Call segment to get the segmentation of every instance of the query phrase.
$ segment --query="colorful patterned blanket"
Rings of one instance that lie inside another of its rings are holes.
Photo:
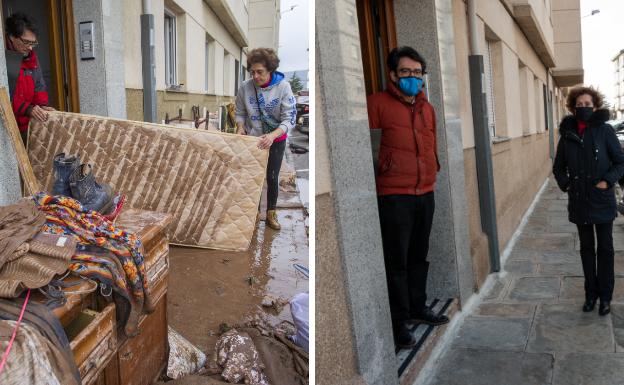
[[[33,197],[38,209],[46,214],[46,222],[41,231],[54,234],[63,234],[75,238],[78,243],[77,252],[72,258],[69,270],[81,276],[96,280],[104,287],[109,286],[119,295],[130,302],[130,311],[126,317],[125,332],[131,336],[136,334],[138,319],[141,313],[153,311],[154,305],[149,291],[143,255],[143,247],[140,240],[136,235],[118,228],[98,212],[85,210],[77,200],[62,196],[52,196],[42,191]],[[90,252],[95,245],[101,252]]]

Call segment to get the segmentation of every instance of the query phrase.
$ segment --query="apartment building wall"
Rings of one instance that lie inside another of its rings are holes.
[[[166,112],[171,117],[178,115],[178,109],[183,108],[183,118],[191,118],[191,106],[196,105],[204,107],[213,112],[221,105],[232,101],[236,91],[236,62],[240,63],[237,70],[242,72],[241,59],[243,44],[247,45],[248,21],[247,8],[243,0],[212,1],[194,0],[157,0],[152,2],[155,25],[155,59],[156,65],[157,115],[158,120],[164,120]],[[128,119],[143,120],[142,68],[140,44],[140,17],[142,10],[140,1],[124,2],[123,28],[126,39],[124,53],[125,81]],[[165,14],[175,17],[176,31],[175,55],[176,59],[175,82],[170,82],[166,72],[166,55]],[[243,79],[239,71],[239,82]],[[230,15],[225,20],[223,15]]]
[[[615,112],[617,119],[624,119],[624,50],[622,50],[612,59],[614,71],[614,103],[613,108]]]
[[[279,27],[281,15],[280,11],[280,0],[249,0],[249,11],[250,15],[249,32],[250,48],[266,47],[278,50],[279,34]]]
[[[492,101],[493,123],[492,153],[499,243],[501,250],[505,248],[531,202],[551,170],[549,139],[544,98],[544,87],[547,86],[547,97],[552,91],[553,111],[550,129],[554,128],[558,119],[562,117],[561,110],[557,106],[560,94],[544,63],[544,59],[520,27],[513,14],[514,1],[477,1],[479,48],[486,62],[490,58],[491,76],[485,75],[491,85],[487,91]],[[487,236],[482,232],[479,203],[468,67],[469,44],[465,1],[453,1],[453,18],[460,96],[460,113],[462,124],[462,139],[464,147],[464,168],[469,212],[470,244],[476,287],[481,286],[490,270]],[[544,45],[552,49],[554,44],[553,31],[549,9],[550,1],[530,2],[539,21],[547,24],[539,26],[545,35]]]

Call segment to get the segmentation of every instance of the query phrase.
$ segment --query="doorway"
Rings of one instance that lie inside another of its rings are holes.
[[[385,90],[388,79],[388,73],[386,67],[386,59],[390,51],[397,46],[394,9],[393,0],[356,0],[359,29],[360,33],[360,45],[361,49],[366,91],[367,95]]]
[[[2,13],[3,21],[13,13],[20,12],[30,15],[34,18],[39,30],[37,37],[39,45],[35,48],[49,95],[49,105],[58,110],[72,112],[79,112],[79,102],[75,46],[72,0],[2,0]]]
[[[437,53],[427,52],[414,44],[414,31],[397,30],[395,20],[405,16],[406,7],[412,6],[412,2],[388,0],[356,0],[360,44],[364,82],[367,95],[385,91],[389,82],[389,73],[386,62],[389,52],[397,47],[397,33],[401,39],[402,44],[411,45],[426,57]],[[428,260],[432,262],[427,279],[428,306],[436,316],[447,315],[450,319],[457,309],[459,304],[456,291],[448,286],[443,290],[432,290],[432,286],[441,287],[446,285],[449,280],[457,281],[455,256],[447,253],[448,245],[443,248],[437,247],[440,243],[435,237],[448,238],[448,226],[442,225],[445,229],[441,231],[439,226],[432,228]],[[429,351],[423,346],[434,346],[442,334],[433,326],[420,323],[407,322],[408,330],[417,342],[416,346],[408,349],[395,349],[396,359],[398,367],[399,384],[410,384],[428,357]],[[450,196],[442,187],[436,191],[436,206],[444,207],[450,200]],[[379,144],[380,140],[378,131],[371,134],[371,143]],[[429,98],[429,90],[426,76],[424,94]],[[445,216],[443,209],[436,209],[438,218]],[[438,154],[444,154],[446,149],[439,145]],[[408,14],[418,16],[415,11],[409,9]],[[448,256],[447,260],[440,259],[440,254]],[[444,139],[437,143],[445,143]],[[422,5],[423,1],[415,2]],[[404,26],[403,22],[397,25]]]

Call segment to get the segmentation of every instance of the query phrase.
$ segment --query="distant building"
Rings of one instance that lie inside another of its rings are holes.
[[[611,60],[614,64],[614,103],[613,108],[616,114],[615,118],[620,119],[624,118],[624,49],[619,51],[619,53]]]

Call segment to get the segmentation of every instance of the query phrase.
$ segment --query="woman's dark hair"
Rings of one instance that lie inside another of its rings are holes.
[[[269,72],[275,71],[278,67],[280,61],[274,49],[268,48],[255,48],[250,51],[247,55],[247,68],[251,69],[252,65],[258,63],[262,64],[266,67]]]
[[[401,47],[395,48],[390,52],[388,56],[387,61],[388,70],[396,73],[396,72],[400,58],[407,57],[411,59],[420,63],[422,67],[423,74],[427,73],[426,72],[426,63],[424,59],[416,50],[411,47],[407,46],[403,46]]]
[[[36,35],[38,31],[36,24],[33,18],[25,14],[21,13],[14,13],[6,19],[5,23],[6,27],[6,33],[11,36],[16,37],[20,37],[24,34],[25,30],[30,30]]]
[[[591,87],[575,87],[569,91],[566,100],[566,106],[569,111],[573,113],[575,112],[576,102],[578,97],[582,95],[586,94],[591,96],[594,108],[599,109],[603,107],[604,100],[604,96],[598,91]]]

